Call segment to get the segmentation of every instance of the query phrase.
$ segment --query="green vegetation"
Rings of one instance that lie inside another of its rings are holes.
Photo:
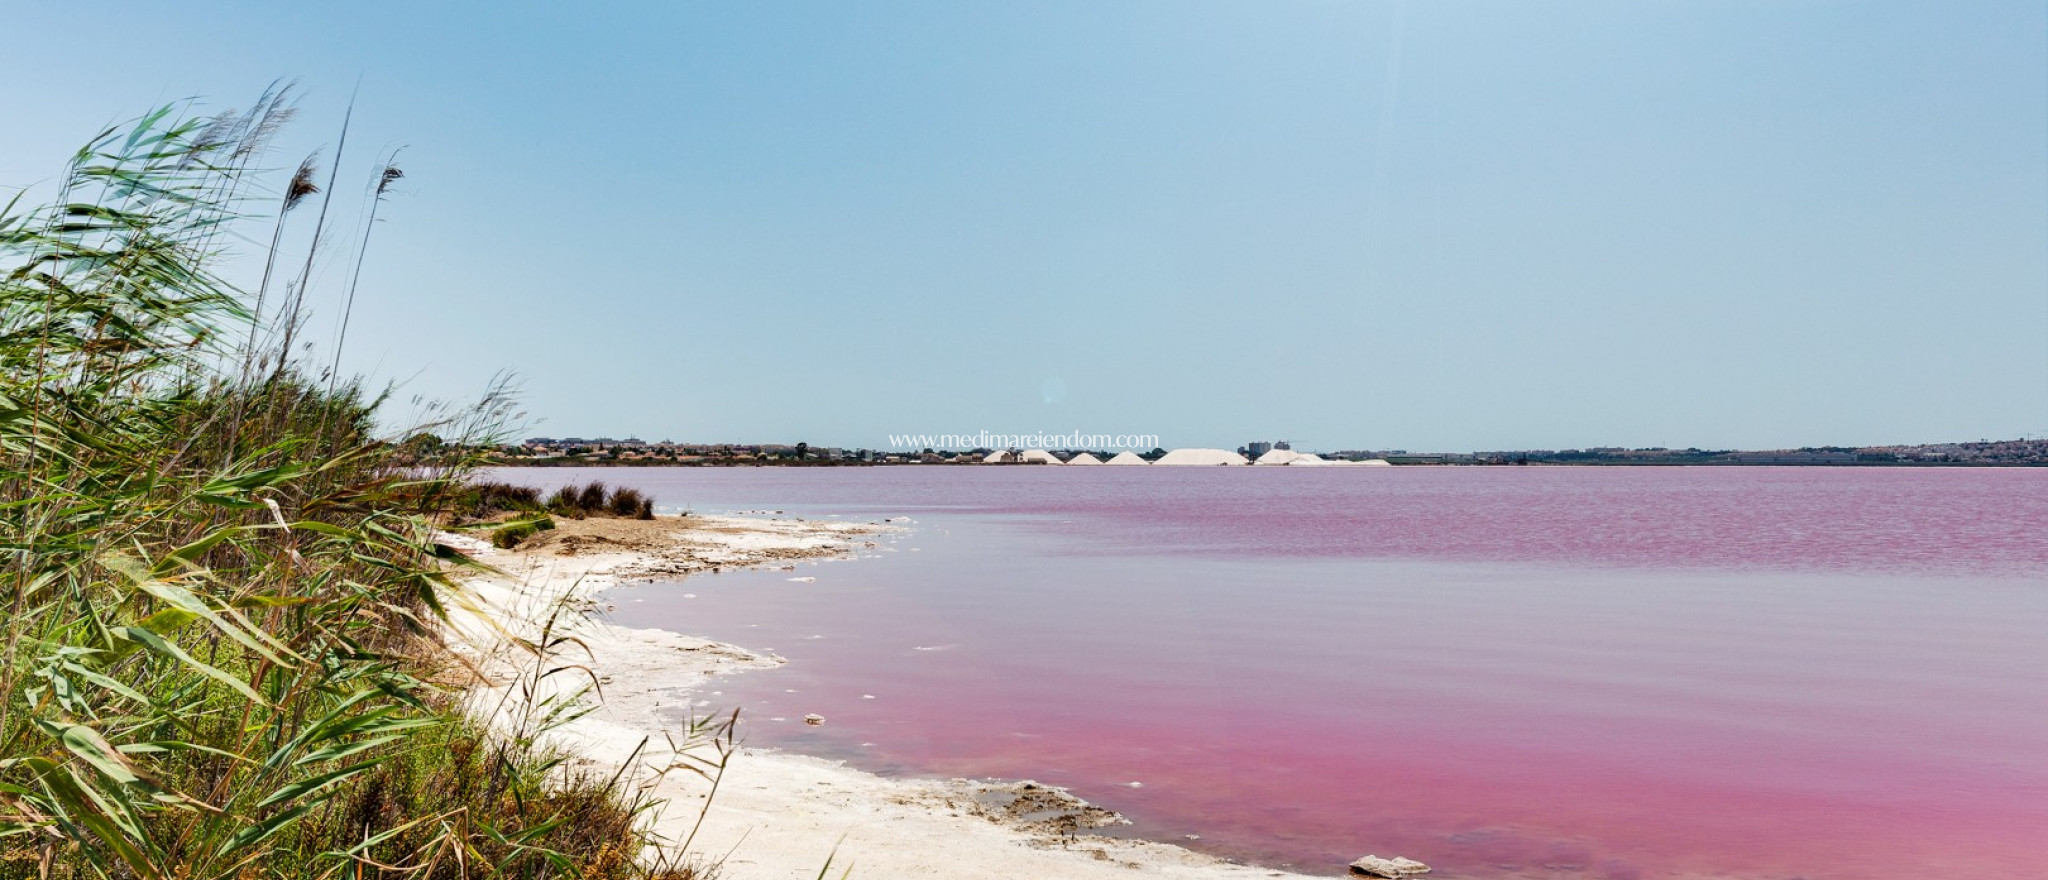
[[[0,205],[0,530],[6,551],[0,649],[0,878],[600,878],[697,875],[642,863],[641,804],[614,779],[582,778],[535,744],[545,722],[492,732],[465,718],[451,689],[433,683],[450,670],[431,623],[456,593],[450,574],[471,563],[434,539],[436,524],[537,498],[463,483],[471,464],[442,452],[499,442],[506,401],[498,393],[431,426],[433,442],[381,443],[373,432],[377,398],[331,374],[309,375],[289,347],[301,323],[313,259],[276,253],[283,226],[318,194],[310,159],[275,198],[260,202],[264,142],[292,113],[283,90],[271,90],[250,112],[186,120],[169,108],[95,138],[74,157],[50,206]],[[246,297],[217,274],[227,241],[271,241],[262,284]],[[268,222],[252,236],[235,226]],[[600,505],[618,511],[622,492]]]
[[[568,485],[559,489],[548,497],[545,503],[532,508],[575,519],[581,519],[592,516],[606,516],[644,520],[654,520],[653,500],[636,489],[625,487],[610,489],[601,481],[594,481],[586,485]]]

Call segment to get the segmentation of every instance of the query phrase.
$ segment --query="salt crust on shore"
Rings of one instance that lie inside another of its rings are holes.
[[[588,769],[609,774],[631,761],[635,777],[666,803],[656,820],[656,832],[673,842],[684,838],[703,805],[708,783],[685,772],[653,773],[672,761],[660,711],[690,705],[718,676],[781,665],[784,659],[678,633],[618,627],[599,617],[603,591],[655,575],[667,579],[731,568],[782,566],[795,559],[850,556],[885,526],[696,516],[627,526],[623,520],[569,523],[534,550],[499,551],[472,539],[449,538],[460,549],[503,573],[468,579],[468,594],[450,607],[450,648],[481,672],[470,693],[475,707],[501,724],[512,724],[524,704],[518,671],[530,663],[509,639],[532,638],[553,614],[557,633],[580,641],[561,661],[587,664],[603,687],[603,702],[591,712],[548,735]],[[1076,825],[1093,828],[1115,817],[1052,789],[1019,782],[1001,783],[882,778],[829,760],[765,750],[742,749],[731,763],[691,850],[724,861],[721,877],[731,880],[814,878],[830,857],[834,878],[849,865],[855,878],[1003,878],[1124,878],[1151,874],[1205,880],[1305,876],[1234,864],[1160,843],[1070,835]],[[558,675],[543,681],[542,696],[579,688],[570,675]]]

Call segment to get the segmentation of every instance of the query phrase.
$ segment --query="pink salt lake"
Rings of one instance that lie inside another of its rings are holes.
[[[787,667],[723,680],[718,701],[745,709],[750,743],[836,757],[879,773],[1039,778],[1131,816],[1131,832],[1237,858],[1333,876],[1366,851],[1418,858],[1448,878],[1743,878],[2048,877],[2048,470],[1691,468],[1122,469],[897,467],[853,469],[625,469],[504,471],[499,476],[542,486],[599,478],[705,513],[765,507],[808,518],[911,520],[858,561],[806,565],[798,572],[731,573],[619,591],[619,621],[686,631],[785,655]]]

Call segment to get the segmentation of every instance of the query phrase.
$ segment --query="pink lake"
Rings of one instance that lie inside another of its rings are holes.
[[[498,477],[543,486],[595,478],[648,490],[663,504],[709,513],[768,508],[796,516],[911,520],[862,559],[782,571],[728,574],[617,590],[619,622],[681,630],[785,655],[786,668],[725,679],[716,700],[745,709],[749,743],[824,755],[887,774],[1029,778],[1066,786],[1135,820],[1126,831],[1249,861],[1332,875],[1367,851],[1422,859],[1447,878],[1745,878],[2048,877],[2048,470],[1713,468],[1193,469],[900,467],[852,469],[547,469],[499,471]]]

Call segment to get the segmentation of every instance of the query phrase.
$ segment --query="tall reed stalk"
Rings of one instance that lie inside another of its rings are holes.
[[[334,345],[333,361],[328,372],[331,393],[335,381],[340,374],[342,353],[344,349],[357,291],[370,240],[376,226],[378,212],[391,185],[404,177],[404,173],[396,164],[397,153],[395,149],[382,164],[374,182],[369,213],[358,244],[355,262],[348,285]]]
[[[334,187],[344,155],[354,108],[353,96],[344,115],[334,161],[330,165],[327,186],[323,192],[312,235],[312,242],[307,248],[303,267],[296,286],[287,285],[289,304],[281,319],[282,341],[280,345],[273,380],[283,376],[288,367],[293,343],[302,321],[302,310],[311,281],[312,271],[323,240],[326,219],[334,194]]]

